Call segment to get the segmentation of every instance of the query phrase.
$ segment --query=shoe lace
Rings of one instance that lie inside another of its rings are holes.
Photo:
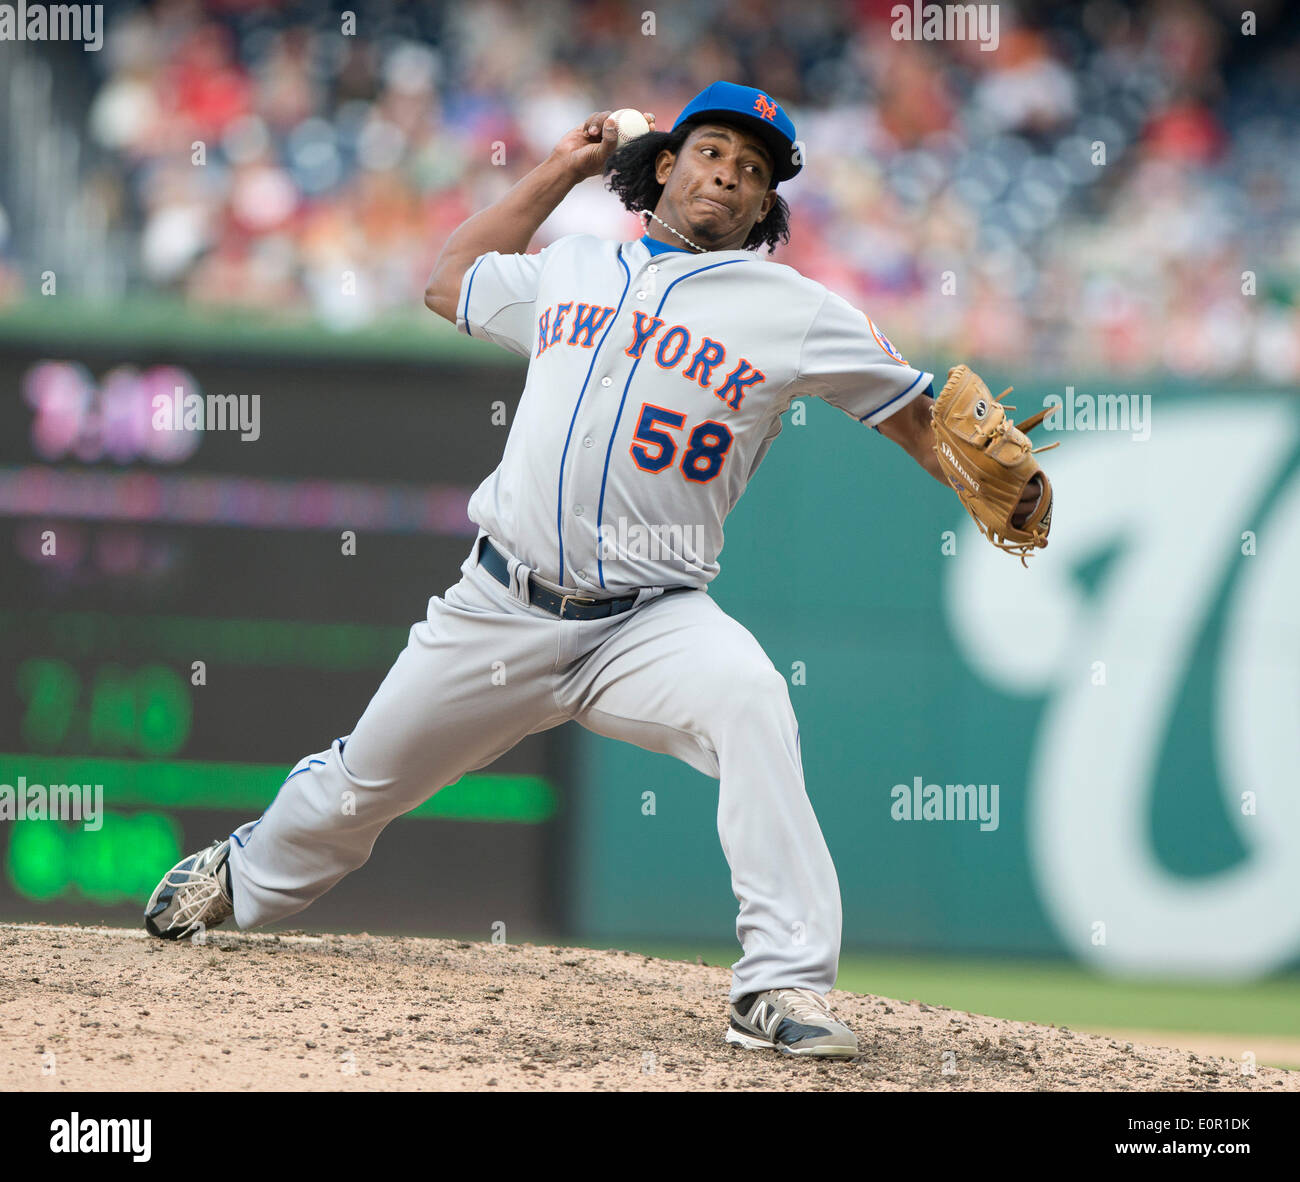
[[[778,991],[785,1001],[788,1015],[800,1019],[810,1019],[815,1022],[827,1018],[835,1019],[828,1001],[821,995],[810,989],[802,988],[791,988]]]
[[[201,921],[211,922],[226,917],[232,910],[223,893],[215,874],[186,870],[173,873],[172,883],[176,886],[176,912],[171,927],[183,927],[183,935],[187,935]]]

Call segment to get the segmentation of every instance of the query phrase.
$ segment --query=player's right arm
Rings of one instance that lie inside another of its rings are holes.
[[[602,172],[605,162],[617,147],[617,124],[609,117],[613,112],[595,112],[561,139],[546,160],[533,169],[495,203],[464,221],[449,237],[439,255],[424,293],[427,308],[456,325],[460,289],[467,269],[482,255],[494,251],[504,254],[522,254],[540,226],[578,182]]]

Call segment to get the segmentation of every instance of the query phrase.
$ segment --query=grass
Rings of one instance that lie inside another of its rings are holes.
[[[1069,1027],[1080,1031],[1126,1029],[1300,1037],[1300,976],[1292,975],[1233,985],[1189,982],[1124,981],[1100,977],[1072,964],[1046,961],[965,959],[881,954],[847,953],[842,956],[836,988],[934,1004],[996,1017]],[[740,949],[643,943],[622,944],[633,952],[691,962],[701,955],[707,964],[728,966],[736,961]]]

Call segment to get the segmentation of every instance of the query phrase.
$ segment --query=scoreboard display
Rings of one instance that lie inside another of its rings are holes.
[[[349,732],[433,596],[454,583],[476,532],[465,513],[470,493],[497,463],[522,382],[518,367],[325,361],[113,349],[61,353],[7,346],[0,354],[0,553],[0,917],[11,919],[135,922],[160,875],[180,857],[263,812],[295,761]],[[312,928],[488,935],[503,923],[509,938],[553,931],[562,922],[555,858],[562,840],[566,762],[563,730],[530,737],[490,767],[465,777],[384,831],[371,861],[311,907]]]

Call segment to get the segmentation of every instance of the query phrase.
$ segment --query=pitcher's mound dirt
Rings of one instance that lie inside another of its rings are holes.
[[[0,924],[0,1088],[7,1090],[182,1090],[645,1089],[972,1090],[1300,1090],[1300,1073],[1262,1067],[1243,1075],[1241,1062],[865,995],[837,992],[831,996],[839,1014],[858,1033],[862,1053],[855,1062],[822,1063],[733,1048],[722,1041],[730,974],[725,967],[684,964],[613,951],[424,939],[211,932],[205,945],[163,943],[136,930]]]

